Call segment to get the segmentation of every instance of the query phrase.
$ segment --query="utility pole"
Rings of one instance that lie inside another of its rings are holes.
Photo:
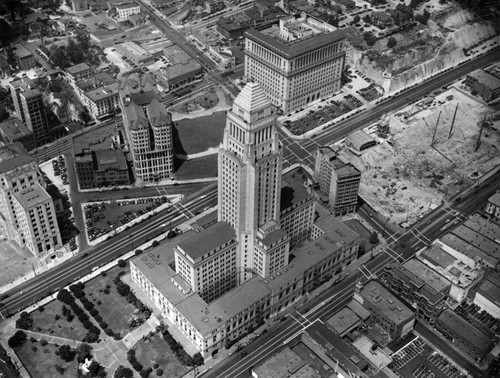
[[[459,105],[459,103],[457,102],[453,118],[448,137],[448,139],[450,139],[452,135],[454,124],[456,117]]]
[[[486,123],[486,116],[483,116],[480,122],[480,128],[478,138],[475,147],[474,151],[476,151],[479,149],[481,142],[481,138],[484,127]]]
[[[441,110],[438,116],[434,131],[431,143],[431,147],[433,146],[435,142],[435,138],[437,130],[438,125],[440,118],[441,114]]]

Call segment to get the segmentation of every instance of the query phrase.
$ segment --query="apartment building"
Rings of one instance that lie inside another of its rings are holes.
[[[343,31],[303,13],[298,16],[286,16],[279,19],[279,24],[271,26],[265,29],[251,29],[245,32],[245,76],[260,84],[273,104],[285,114],[305,106],[310,103],[337,92],[341,89],[341,78],[345,62],[345,36]]]
[[[357,200],[361,177],[361,173],[354,165],[342,158],[338,151],[330,147],[320,147],[317,152],[316,157],[314,175],[314,180],[318,183],[322,201],[327,204],[336,216],[350,214],[356,212]]]
[[[163,104],[158,99],[158,89],[144,76],[139,82],[130,83],[126,78],[122,83],[120,91],[120,102],[122,110],[122,115],[127,138],[132,154],[135,177],[138,183],[156,182],[171,178],[174,169],[173,158],[172,119],[171,114],[167,112]]]

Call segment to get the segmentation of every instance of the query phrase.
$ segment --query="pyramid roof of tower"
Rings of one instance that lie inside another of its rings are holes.
[[[251,113],[258,110],[270,105],[270,101],[262,88],[258,83],[250,82],[245,85],[245,86],[235,99],[234,104],[247,111]]]

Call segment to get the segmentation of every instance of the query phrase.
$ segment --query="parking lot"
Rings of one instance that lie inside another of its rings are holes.
[[[169,201],[166,196],[161,196],[157,197],[152,197],[136,199],[129,199],[116,201],[87,203],[84,207],[85,222],[87,231],[88,240],[93,241],[99,237],[110,233],[120,227],[132,221],[140,216],[152,211],[161,205]]]
[[[436,352],[431,355],[428,358],[431,362],[441,370],[447,377],[452,378],[465,378],[467,375],[462,374],[460,370],[451,363],[447,358]]]
[[[467,303],[463,302],[457,309],[457,311],[463,318],[467,319],[471,315],[481,323],[494,334],[500,334],[500,319],[495,318],[487,312],[482,310],[480,307],[473,303]]]
[[[393,360],[393,366],[397,369],[399,369],[405,365],[414,358],[419,355],[423,352],[423,345],[425,345],[425,341],[421,340],[420,338],[416,338],[396,353],[391,356]]]
[[[363,105],[360,100],[349,94],[342,99],[325,101],[323,105],[317,106],[316,110],[311,110],[304,116],[294,121],[285,120],[282,125],[295,135],[301,135],[347,113],[362,106]]]

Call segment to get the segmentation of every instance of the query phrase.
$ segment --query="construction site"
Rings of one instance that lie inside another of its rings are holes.
[[[382,117],[377,124],[370,126],[367,131],[380,142],[375,146],[357,155],[344,150],[348,158],[362,173],[360,195],[377,211],[389,218],[389,222],[404,225],[412,224],[427,212],[472,185],[483,175],[500,165],[500,135],[490,127],[496,119],[500,119],[500,114],[458,88],[453,87],[437,96],[424,99],[396,113]]]

